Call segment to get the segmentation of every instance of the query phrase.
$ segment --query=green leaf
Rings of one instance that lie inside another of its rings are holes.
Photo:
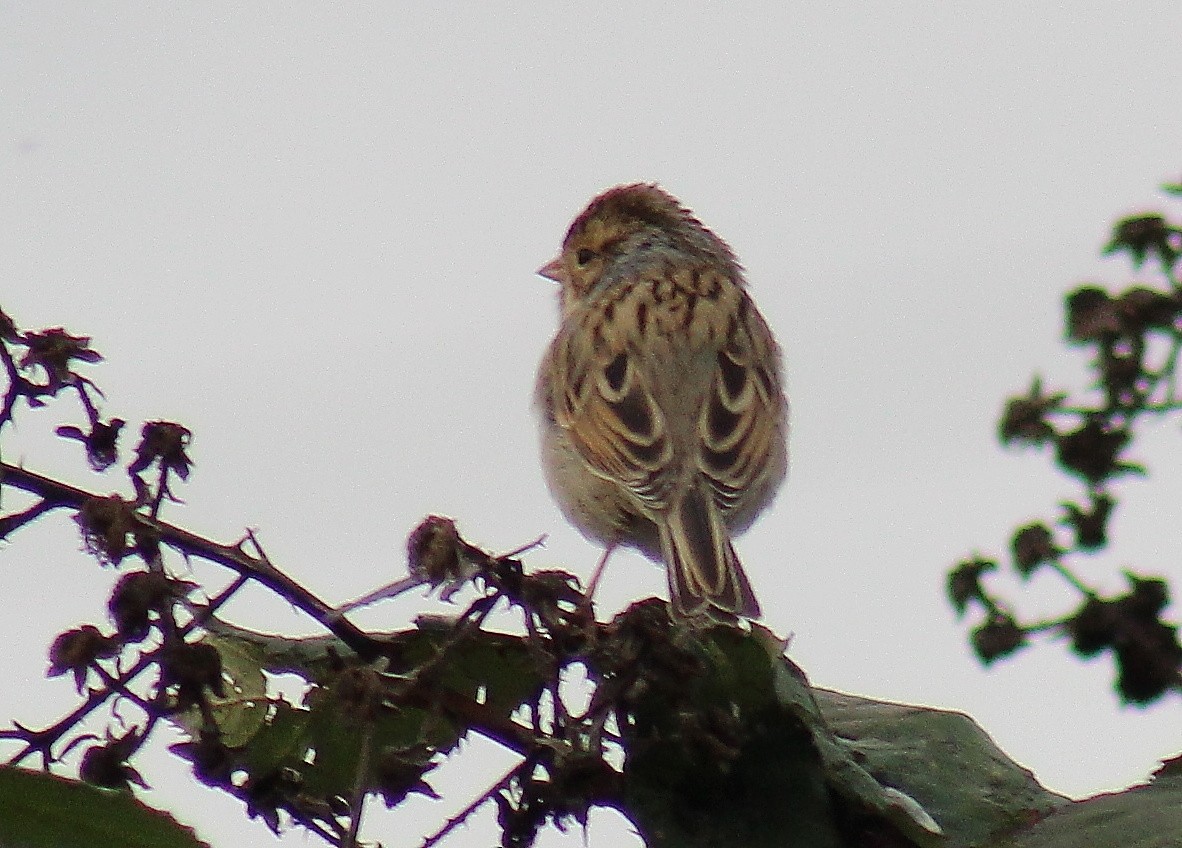
[[[258,646],[237,638],[209,634],[198,643],[215,647],[221,658],[225,697],[218,697],[212,693],[207,693],[214,717],[221,734],[221,742],[231,748],[241,747],[249,742],[263,726],[267,718],[268,703],[265,677],[262,671],[263,653]],[[202,717],[197,706],[171,718],[194,736],[202,727]]]
[[[1040,786],[1031,773],[1010,759],[973,719],[959,712],[878,701],[847,694],[813,689],[826,721],[860,767],[886,785],[897,788],[918,802],[945,829],[945,848],[967,848],[989,844],[988,838],[1015,830],[1034,818],[1067,806],[1067,799]],[[1093,846],[1084,838],[1073,844]]]
[[[191,710],[182,722],[196,741],[173,748],[204,771],[206,782],[227,787],[230,774],[245,771],[245,781],[236,780],[250,812],[275,826],[280,809],[296,809],[311,820],[330,821],[337,798],[352,796],[363,763],[367,773],[360,778],[369,792],[380,793],[389,805],[399,804],[410,792],[435,795],[423,777],[434,768],[437,757],[450,753],[468,730],[428,696],[433,692],[457,696],[491,718],[506,719],[537,692],[543,681],[537,658],[520,637],[491,633],[463,634],[453,624],[382,634],[386,657],[373,664],[359,663],[346,646],[334,637],[290,638],[259,633],[211,619],[203,643],[215,647],[222,661],[226,698],[211,699],[221,738],[201,737],[201,715]],[[295,674],[312,685],[299,704],[266,696],[265,672]],[[407,701],[399,693],[411,691],[418,693]]]
[[[844,844],[835,825],[835,802],[827,782],[827,767],[817,749],[816,734],[826,734],[806,684],[791,672],[779,654],[783,646],[761,628],[749,636],[720,626],[702,634],[679,628],[667,643],[654,642],[640,656],[647,666],[645,681],[622,721],[628,757],[624,772],[624,806],[648,845],[654,848],[720,848],[725,845],[752,848],[797,845],[813,848],[839,848]],[[692,671],[693,659],[707,659]]]
[[[43,773],[0,765],[0,845],[27,848],[187,848],[209,848],[208,844],[198,839],[192,829],[179,824],[168,814],[149,808],[128,793],[99,789],[81,782]]]
[[[304,741],[311,712],[297,708],[288,702],[280,700],[271,705],[266,723],[252,739],[243,753],[244,762],[249,765],[252,774],[266,774],[286,765],[293,765],[300,762],[307,749]]]
[[[629,755],[625,770],[625,804],[649,845],[659,846],[804,846],[828,848],[852,844],[934,847],[945,844],[939,826],[917,801],[904,769],[884,782],[849,745],[850,729],[836,736],[802,672],[781,654],[785,645],[764,627],[755,624],[749,636],[730,628],[715,628],[699,636],[712,660],[680,688],[689,696],[677,703],[676,690],[656,695],[658,710],[634,710],[635,722],[625,722]],[[849,841],[835,823],[863,836],[864,841]],[[660,678],[651,678],[654,685],[641,696],[645,700],[662,688]],[[914,750],[915,739],[900,740],[900,754]],[[928,768],[923,761],[907,764],[912,769]],[[729,726],[725,717],[734,717],[740,726]]]
[[[1182,839],[1182,786],[1178,781],[1158,778],[1153,784],[1114,794],[1104,794],[1065,806],[1010,839],[991,844],[991,848],[1115,848],[1166,848],[1178,845]]]

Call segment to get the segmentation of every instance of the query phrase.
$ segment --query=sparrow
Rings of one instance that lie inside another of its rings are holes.
[[[683,618],[723,621],[760,616],[759,604],[732,545],[732,536],[745,530],[772,501],[787,471],[787,409],[778,344],[748,292],[741,266],[727,244],[655,183],[615,186],[594,198],[568,229],[559,255],[537,272],[559,284],[560,325],[541,362],[534,398],[540,419],[542,463],[547,482],[564,514],[585,535],[606,547],[589,587],[590,597],[607,560],[617,545],[631,546],[666,565],[673,610]]]

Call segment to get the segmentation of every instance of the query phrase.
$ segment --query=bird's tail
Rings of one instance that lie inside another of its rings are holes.
[[[677,503],[672,506],[664,522],[660,522],[660,543],[667,568],[671,597],[675,611],[689,618],[705,614],[729,619],[733,617],[756,618],[760,615],[759,605],[735,552],[717,506],[700,488],[694,487]]]

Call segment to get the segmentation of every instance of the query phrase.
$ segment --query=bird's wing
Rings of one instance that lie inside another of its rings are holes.
[[[604,325],[598,324],[599,330],[570,334],[560,339],[555,351],[554,418],[567,432],[593,473],[622,484],[636,496],[639,505],[655,513],[663,510],[672,476],[663,472],[672,460],[672,447],[664,415],[638,362],[636,352],[625,334],[601,331]]]
[[[718,352],[710,390],[702,407],[698,423],[699,449],[698,466],[708,481],[716,502],[725,513],[760,483],[761,476],[782,465],[779,456],[783,449],[783,396],[778,368],[779,358],[772,335],[745,292]]]

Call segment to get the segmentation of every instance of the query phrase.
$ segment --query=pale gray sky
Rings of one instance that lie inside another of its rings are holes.
[[[26,327],[63,325],[91,336],[108,361],[95,372],[113,415],[178,420],[194,429],[195,472],[171,518],[221,540],[255,527],[276,563],[331,601],[345,600],[402,573],[404,535],[429,511],[454,515],[469,540],[498,551],[550,534],[528,565],[589,573],[600,552],[564,523],[541,481],[529,398],[537,360],[556,323],[554,285],[532,273],[555,253],[569,220],[594,193],[619,182],[657,179],[732,244],[747,268],[753,294],[785,347],[793,418],[790,480],[778,503],[738,544],[773,630],[795,634],[792,655],[822,687],[967,711],[1050,788],[1078,795],[1127,786],[1178,750],[1178,699],[1149,710],[1121,709],[1109,693],[1110,662],[1076,663],[1057,642],[984,672],[972,657],[942,593],[945,569],[971,549],[1001,553],[1013,526],[1044,516],[1077,489],[1039,456],[1001,452],[993,439],[1000,403],[1035,371],[1067,381],[1082,373],[1060,344],[1062,293],[1086,277],[1122,285],[1136,277],[1122,262],[1097,260],[1114,216],[1161,204],[1156,186],[1181,174],[1178,43],[1182,6],[1170,3],[991,3],[465,4],[6,4],[0,20],[0,304]],[[35,726],[55,719],[74,699],[70,682],[42,678],[50,638],[78,620],[101,621],[110,576],[79,555],[69,524],[62,520],[21,534],[0,555],[7,591],[0,714]],[[1149,494],[1179,503],[1177,432],[1168,433],[1148,484],[1133,483],[1113,529],[1119,555],[1097,558],[1096,578],[1115,588],[1118,565],[1174,573],[1182,534],[1162,526]],[[164,805],[218,848],[260,839],[235,803],[194,786],[178,762],[160,758],[145,775]],[[509,765],[487,745],[471,745],[465,766],[449,770],[448,802],[372,819],[386,844],[412,844]],[[5,438],[7,458],[105,492],[119,481],[78,472],[76,444],[58,444],[29,416]],[[613,561],[600,596],[603,614],[665,588],[661,570],[630,554]],[[242,624],[308,626],[259,594],[232,611]],[[361,620],[377,628],[406,622],[414,602],[376,607]],[[617,820],[607,813],[591,828],[590,846],[623,845]],[[1056,612],[1070,599],[1051,586],[1026,599],[1031,612]],[[490,809],[448,845],[488,844]],[[549,834],[541,846],[576,845],[582,836]]]

